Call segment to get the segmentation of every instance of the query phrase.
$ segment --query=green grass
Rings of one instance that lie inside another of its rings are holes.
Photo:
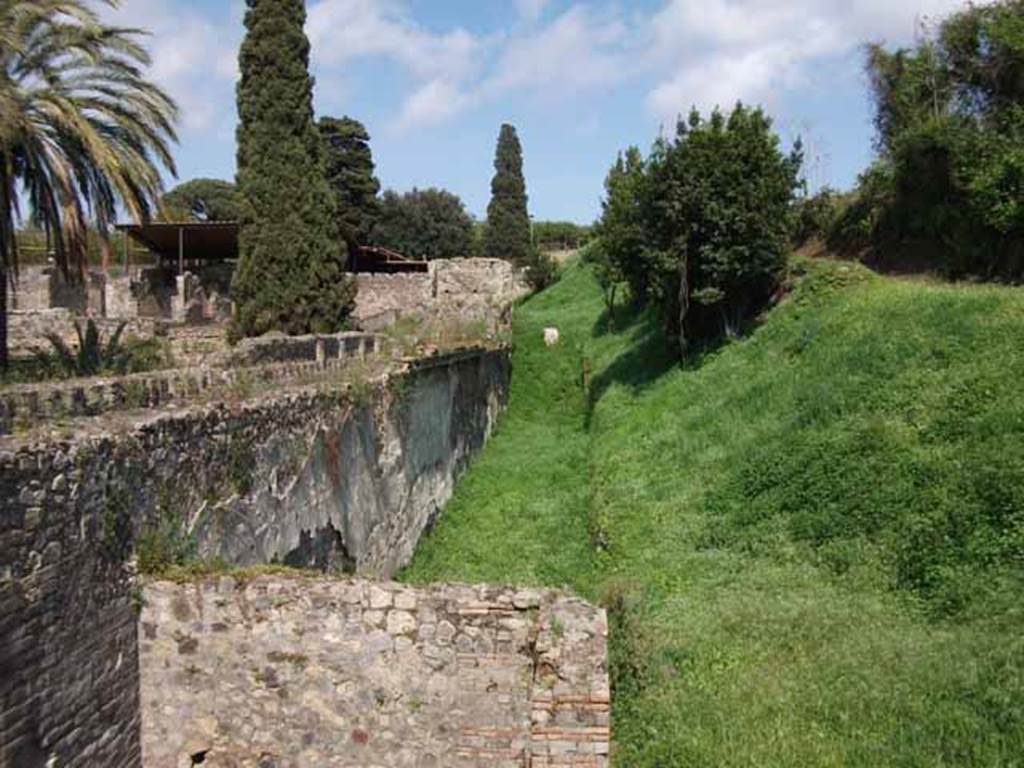
[[[518,311],[511,405],[498,433],[466,476],[436,530],[423,541],[406,580],[478,580],[566,585],[610,607],[615,763],[620,766],[1024,766],[1024,346],[1024,293],[1013,288],[941,285],[879,278],[853,265],[799,261],[795,290],[749,337],[712,350],[683,367],[672,365],[650,317],[620,318],[618,333],[605,333],[599,291],[587,269],[571,263],[562,282],[525,303]],[[551,350],[543,346],[541,328],[557,324],[564,342]],[[583,358],[594,372],[589,397],[580,385]]]

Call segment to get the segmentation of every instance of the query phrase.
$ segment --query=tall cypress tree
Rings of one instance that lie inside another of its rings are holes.
[[[246,35],[240,50],[241,78],[237,89],[238,117],[237,187],[242,199],[239,241],[239,262],[231,289],[237,304],[236,330],[243,335],[258,335],[274,329],[290,333],[329,332],[340,329],[356,297],[354,281],[344,271],[346,248],[338,233],[333,197],[326,180],[322,143],[313,119],[312,82],[308,69],[310,45],[303,29],[306,16],[304,0],[247,0]]]
[[[362,123],[347,116],[340,118],[324,117],[317,123],[324,145],[327,180],[335,196],[340,233],[351,251],[368,243],[370,232],[379,215],[380,203],[377,196],[380,191],[380,184],[374,173],[375,168],[369,143],[370,137]]]
[[[531,259],[530,225],[527,207],[527,195],[522,166],[522,150],[515,128],[507,123],[500,128],[495,161],[495,175],[492,181],[492,197],[488,208],[484,247],[486,257],[506,259],[520,265],[527,265]]]

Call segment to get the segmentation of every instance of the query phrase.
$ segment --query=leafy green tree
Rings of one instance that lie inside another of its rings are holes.
[[[374,173],[375,168],[369,143],[370,137],[362,123],[347,116],[340,118],[325,117],[320,119],[318,126],[325,150],[327,180],[335,196],[339,226],[350,253],[369,242],[370,233],[379,215],[379,200],[380,184]]]
[[[445,190],[432,188],[423,190],[415,189],[403,194],[387,189],[381,200],[379,217],[371,237],[375,244],[389,248],[409,257],[429,260],[462,258],[475,255],[474,223],[459,197]]]
[[[581,252],[582,263],[593,265],[594,274],[601,288],[606,308],[608,330],[614,330],[615,324],[615,310],[616,298],[619,286],[625,281],[626,277],[617,261],[612,258],[604,240],[600,237],[595,237],[588,242]]]
[[[8,366],[6,289],[17,269],[16,232],[19,220],[19,197],[26,202],[30,219],[47,232],[58,266],[71,281],[83,280],[90,223],[108,248],[108,234],[120,207],[138,222],[150,217],[163,190],[160,167],[175,172],[170,150],[178,110],[170,98],[143,76],[150,58],[139,42],[140,30],[107,27],[84,0],[1,0],[0,5],[0,371]]]
[[[778,286],[789,246],[791,205],[802,160],[800,144],[788,155],[783,154],[769,118],[760,110],[739,105],[727,116],[716,110],[705,120],[695,109],[686,122],[680,121],[674,142],[659,142],[652,155],[644,199],[648,246],[654,251],[650,259],[652,292],[660,301],[671,332],[678,337],[682,355],[686,353],[690,340],[700,340],[737,330],[746,318],[763,306]]]
[[[634,302],[641,305],[648,299],[653,267],[650,261],[651,254],[647,247],[647,237],[643,204],[646,164],[638,148],[629,147],[624,154],[620,154],[605,179],[605,197],[602,203],[602,215],[594,230],[601,242],[598,251],[608,263],[607,272],[629,283]]]
[[[495,172],[491,187],[492,195],[487,212],[487,224],[484,241],[484,253],[485,257],[505,259],[522,266],[528,265],[531,260],[531,237],[526,188],[523,172],[522,150],[515,128],[505,123],[500,129],[494,166]]]
[[[233,183],[217,179],[199,178],[183,183],[164,195],[162,199],[163,214],[171,221],[239,221],[242,211],[241,200],[236,187]]]
[[[237,185],[243,201],[239,240],[239,261],[231,290],[238,305],[235,333],[251,336],[277,329],[289,333],[332,332],[341,328],[351,310],[356,292],[354,280],[345,273],[346,247],[338,232],[333,196],[326,180],[322,140],[313,120],[312,81],[308,71],[309,43],[303,29],[306,16],[303,0],[247,0],[246,33],[240,52],[241,79],[236,90],[240,120],[237,133]]]

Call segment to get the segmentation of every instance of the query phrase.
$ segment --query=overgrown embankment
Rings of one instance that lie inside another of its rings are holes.
[[[722,347],[681,368],[668,360],[655,325],[646,318],[620,318],[619,331],[606,334],[599,289],[587,270],[571,263],[561,283],[525,303],[518,312],[511,406],[498,434],[463,481],[437,529],[423,544],[406,578],[510,581],[571,586],[613,608],[614,735],[618,765],[1013,765],[1024,751],[1024,592],[1024,404],[1018,394],[1024,370],[1024,296],[1017,289],[929,284],[881,279],[853,266],[803,261],[794,293],[749,337]],[[561,328],[562,345],[545,349],[540,329],[547,323]],[[579,381],[584,358],[593,370],[588,399]]]

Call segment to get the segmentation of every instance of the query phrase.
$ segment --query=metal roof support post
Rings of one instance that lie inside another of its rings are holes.
[[[129,246],[128,241],[129,237],[126,229],[122,231],[122,243],[123,265],[123,276],[127,276],[129,271],[129,265],[128,261],[129,257]]]
[[[179,257],[178,261],[179,271],[179,276],[184,276],[184,227],[180,225],[178,229],[179,237]]]

